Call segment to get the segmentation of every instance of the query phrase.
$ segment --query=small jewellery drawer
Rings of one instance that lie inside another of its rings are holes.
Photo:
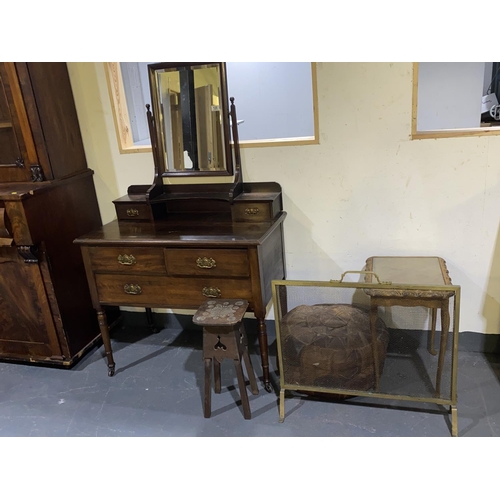
[[[246,202],[242,203],[235,203],[232,207],[232,212],[233,220],[244,222],[259,222],[273,219],[272,204],[268,202]]]
[[[151,305],[166,305],[168,302],[168,278],[163,276],[127,275],[118,275],[96,274],[95,278],[100,302],[105,304],[118,305],[142,305],[146,306]]]
[[[132,273],[142,272],[153,274],[166,274],[163,251],[163,249],[159,248],[123,247],[89,247],[89,251],[92,264],[92,268],[94,272],[109,272]]]
[[[197,307],[206,300],[212,298],[230,299],[235,297],[252,301],[252,289],[250,279],[228,279],[178,278],[169,278],[169,284],[172,290],[170,305],[173,307]]]
[[[151,220],[151,212],[150,208],[147,204],[135,203],[115,203],[115,207],[117,215],[118,220]]]
[[[215,276],[238,277],[245,277],[249,276],[249,265],[247,251],[243,249],[226,250],[224,249],[165,249],[165,258],[167,270],[170,276]]]

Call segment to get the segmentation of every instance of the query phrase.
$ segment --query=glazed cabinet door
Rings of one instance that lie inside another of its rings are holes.
[[[32,168],[38,166],[38,159],[19,82],[15,64],[7,62],[0,62],[0,182],[16,182],[31,181],[33,176]]]
[[[40,265],[36,263],[27,263],[19,254],[16,247],[0,246],[0,354],[5,357],[42,360],[61,356],[61,350],[52,316],[46,289],[41,270]]]

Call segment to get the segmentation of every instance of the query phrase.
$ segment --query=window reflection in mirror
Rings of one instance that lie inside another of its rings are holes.
[[[222,115],[222,92],[220,68],[218,63],[194,66],[180,66],[172,68],[153,69],[152,93],[156,93],[158,107],[156,111],[157,126],[161,131],[160,138],[162,147],[160,153],[165,155],[166,173],[226,171],[225,152],[223,144],[224,130]]]

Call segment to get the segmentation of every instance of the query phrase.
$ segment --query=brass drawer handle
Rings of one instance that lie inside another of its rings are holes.
[[[216,267],[216,262],[214,259],[206,257],[200,257],[196,259],[196,263],[199,268],[208,269],[210,269]]]
[[[127,216],[132,217],[140,216],[139,215],[139,210],[137,209],[127,209],[126,212]]]
[[[249,215],[257,215],[259,212],[259,208],[246,208],[245,211],[246,214]]]
[[[212,298],[219,298],[221,295],[221,291],[219,288],[215,287],[203,287],[202,292],[202,293],[205,297]]]
[[[124,288],[125,293],[132,295],[138,295],[142,294],[142,289],[140,285],[132,284],[126,284],[125,283]]]
[[[132,254],[128,255],[127,254],[121,255],[121,253],[118,257],[118,262],[122,265],[130,266],[136,264],[136,259]]]

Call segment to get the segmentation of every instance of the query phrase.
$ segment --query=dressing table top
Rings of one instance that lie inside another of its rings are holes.
[[[224,246],[244,246],[261,244],[270,232],[286,218],[286,212],[281,212],[280,216],[273,221],[247,223],[241,222],[234,223],[227,219],[213,215],[202,220],[185,215],[165,221],[147,222],[138,223],[115,220],[90,233],[75,240],[78,245],[117,245],[138,246],[146,244],[150,246],[178,245],[183,246],[205,245]]]

